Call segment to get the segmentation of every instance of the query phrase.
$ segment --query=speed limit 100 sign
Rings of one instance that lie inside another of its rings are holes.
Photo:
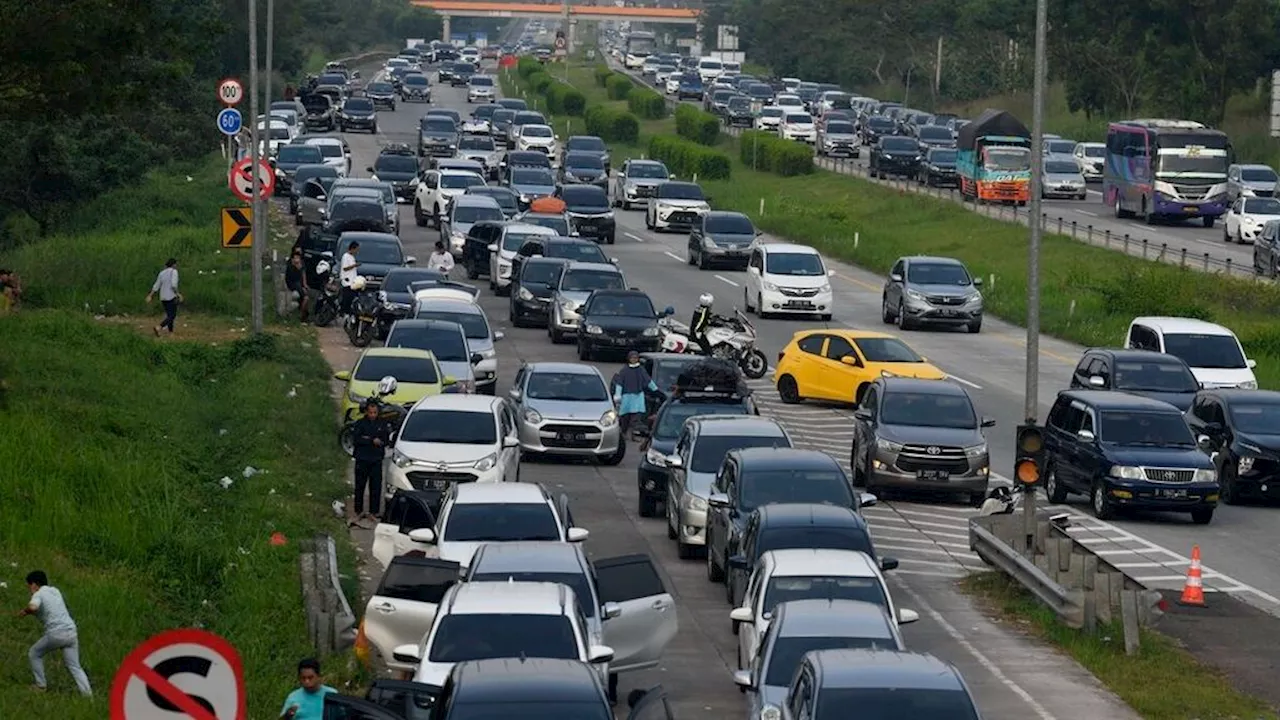
[[[226,105],[233,106],[238,104],[243,99],[244,91],[242,84],[238,80],[231,78],[222,80],[219,85],[218,92],[219,100]]]

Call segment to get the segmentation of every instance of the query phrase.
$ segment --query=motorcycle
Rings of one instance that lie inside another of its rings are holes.
[[[345,319],[344,328],[352,344],[356,347],[366,347],[371,344],[378,334],[379,323],[378,314],[381,304],[375,291],[366,290],[361,292],[352,302],[351,312]]]
[[[316,276],[322,280],[322,286],[316,301],[313,313],[313,322],[320,327],[328,327],[338,317],[340,308],[340,288],[338,280],[331,272],[331,267],[328,261],[323,260],[316,264]]]
[[[378,418],[390,424],[392,444],[407,416],[411,405],[400,405],[384,400],[395,393],[398,387],[397,379],[391,375],[380,379],[376,393],[364,401],[378,406]],[[343,450],[350,456],[354,454],[355,439],[354,434],[354,425],[362,416],[358,409],[349,409],[344,418],[344,423],[339,433],[339,443]]]
[[[1035,493],[1034,489],[1028,490],[1027,486],[1015,483],[1011,486],[1001,486],[992,488],[988,493],[986,498],[979,508],[978,517],[1013,514],[1021,508],[1025,493],[1030,492]],[[1057,526],[1064,529],[1070,525],[1070,513],[1060,513],[1049,516],[1050,521]]]
[[[764,353],[755,347],[756,330],[744,314],[735,308],[733,317],[713,316],[705,335],[712,349],[712,357],[726,361],[739,367],[747,378],[759,379],[768,372],[768,362]],[[671,312],[658,321],[662,352],[702,355],[701,347],[686,334],[679,332],[670,316]]]

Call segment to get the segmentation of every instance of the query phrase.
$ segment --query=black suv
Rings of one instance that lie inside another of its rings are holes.
[[[1114,517],[1118,511],[1131,509],[1189,512],[1194,523],[1207,524],[1212,520],[1220,490],[1218,474],[1205,452],[1209,446],[1208,438],[1197,440],[1181,413],[1170,404],[1126,393],[1082,390],[1061,391],[1045,423],[1045,489],[1051,503],[1064,503],[1069,493],[1088,494],[1094,514],[1102,521]]]
[[[405,144],[391,144],[383,148],[372,166],[367,167],[367,171],[377,180],[391,184],[397,199],[406,202],[412,202],[421,171],[420,164],[412,148]]]
[[[616,259],[606,257],[597,243],[576,238],[545,236],[530,236],[521,246],[512,260],[512,277],[517,277],[521,271],[522,264],[529,258],[541,256],[576,262],[617,264]]]
[[[558,186],[554,195],[561,199],[565,204],[571,228],[580,236],[613,245],[616,240],[616,219],[611,208],[607,192],[604,188],[598,185],[575,184]]]
[[[890,176],[912,178],[916,176],[921,159],[921,147],[914,138],[900,136],[881,137],[872,147],[870,152],[869,173],[873,178],[885,179]]]
[[[513,270],[509,306],[509,322],[516,327],[545,327],[549,317],[549,309],[560,274],[568,263],[565,259],[534,256],[519,265],[519,275]]]
[[[959,187],[959,180],[957,170],[957,150],[953,148],[932,147],[928,150],[920,164],[917,175],[917,179],[920,184],[932,187]]]
[[[1217,453],[1214,460],[1218,469],[1222,503],[1235,504],[1250,498],[1273,499],[1280,495],[1280,442],[1276,428],[1280,426],[1280,393],[1262,390],[1205,390],[1195,397],[1191,410],[1186,416],[1190,429],[1207,439],[1203,444],[1209,452]]]
[[[587,361],[602,353],[624,353],[631,350],[656,351],[660,344],[657,320],[671,313],[665,310],[662,315],[658,314],[647,294],[639,290],[609,289],[594,291],[579,310],[581,331],[577,334],[579,360]]]
[[[1175,356],[1150,350],[1091,348],[1085,351],[1073,373],[1070,385],[1070,389],[1116,390],[1168,403],[1185,412],[1191,409],[1193,400],[1201,387],[1186,362]]]

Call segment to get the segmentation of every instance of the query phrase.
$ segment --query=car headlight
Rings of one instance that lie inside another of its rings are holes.
[[[1146,480],[1145,474],[1142,468],[1134,466],[1124,466],[1116,465],[1111,467],[1110,472],[1111,476],[1119,479],[1130,480]]]
[[[903,444],[891,441],[881,438],[877,438],[876,442],[876,446],[878,450],[891,453],[896,453],[901,451],[903,447]]]
[[[400,468],[406,468],[410,466],[414,463],[414,460],[398,450],[393,450],[392,459],[395,465]]]
[[[590,324],[585,327],[586,332],[590,334],[596,335],[603,334],[603,330],[599,325]]]
[[[831,292],[832,288],[830,283],[825,283],[819,287],[819,293],[826,293]]]
[[[647,337],[653,337],[658,335],[659,331],[657,327],[651,327],[644,330],[642,334]]]
[[[685,508],[692,511],[706,511],[708,508],[708,503],[704,498],[693,495],[686,495],[684,505]]]
[[[979,302],[982,300],[982,296],[980,292],[975,292],[965,297],[966,304]]]
[[[775,705],[765,705],[761,710],[759,716],[759,720],[781,720],[782,716],[780,708]]]
[[[1193,482],[1200,483],[1218,482],[1218,475],[1216,469],[1197,469],[1194,474],[1193,478]]]
[[[409,182],[409,187],[416,187],[420,182],[420,178],[414,176]]]
[[[965,453],[967,457],[974,458],[982,457],[988,454],[988,445],[984,441],[983,443],[973,446],[965,448]]]
[[[573,301],[565,300],[560,303],[561,310],[569,312],[575,312],[575,305]]]
[[[371,175],[370,180],[375,181],[373,182],[378,182],[379,180],[378,176],[376,174],[372,174],[374,175]]]
[[[649,463],[658,467],[666,467],[666,456],[661,452],[651,447],[646,451],[645,460]]]
[[[1242,474],[1250,472],[1254,464],[1254,457],[1241,457],[1238,462],[1238,473]]]
[[[923,301],[925,299],[923,294],[917,291],[908,289],[906,292],[906,296],[910,299],[919,301]]]
[[[1240,383],[1237,387],[1241,389],[1257,389],[1258,385],[1256,381],[1247,381]]]
[[[484,472],[494,468],[497,462],[497,453],[491,454],[479,460],[474,464],[474,468],[479,471]]]
[[[543,418],[536,410],[530,409],[526,409],[523,413],[523,418],[525,422],[535,425],[543,423]]]
[[[618,422],[618,416],[615,410],[609,410],[602,414],[599,421],[602,427],[606,428],[611,427]]]
[[[348,399],[353,403],[362,404],[368,399],[364,396],[360,395],[350,391],[348,393]]]
[[[762,281],[762,286],[765,290],[770,291],[777,291],[777,286],[770,282],[766,281]]]
[[[527,288],[521,287],[518,292],[518,298],[522,300],[530,301],[534,299],[535,297]]]
[[[521,193],[518,200],[522,203],[528,204],[532,200],[528,195]]]

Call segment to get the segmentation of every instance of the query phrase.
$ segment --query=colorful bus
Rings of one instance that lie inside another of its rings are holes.
[[[653,32],[643,31],[634,31],[627,34],[624,52],[624,63],[626,68],[637,69],[643,65],[645,59],[654,53],[657,38]]]
[[[1114,210],[1116,218],[1140,217],[1149,224],[1165,219],[1200,218],[1205,227],[1211,227],[1228,209],[1227,173],[1233,154],[1228,135],[1198,122],[1160,119],[1137,119],[1112,123],[1109,127],[1104,167],[1103,201]]]

